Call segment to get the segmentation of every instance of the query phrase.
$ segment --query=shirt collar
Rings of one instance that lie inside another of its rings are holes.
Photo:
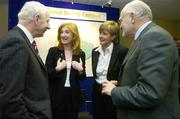
[[[135,35],[134,41],[135,40],[136,40],[141,33],[152,21],[147,21],[149,22],[144,23],[138,30]]]
[[[23,25],[19,24],[17,26],[23,31],[28,38],[31,44],[32,44],[32,43],[34,40],[32,35]]]
[[[112,53],[113,47],[113,43],[112,43],[105,49],[105,53],[106,52]],[[99,51],[97,52],[103,53],[102,46],[100,46],[94,51]]]

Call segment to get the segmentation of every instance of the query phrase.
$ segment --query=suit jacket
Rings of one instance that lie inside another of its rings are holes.
[[[15,27],[6,34],[0,41],[0,105],[2,114],[0,119],[51,119],[50,102],[48,84],[48,76],[47,71],[41,59],[35,52],[31,45],[29,40],[21,29],[17,27]]]
[[[137,39],[135,44],[129,51],[122,65],[121,72],[119,80],[119,87],[114,88],[112,91],[112,99],[114,104],[119,106],[118,109],[118,119],[174,119],[177,113],[176,111],[178,104],[178,55],[177,51],[176,46],[170,34],[166,31],[160,27],[152,23],[145,28]]]
[[[57,60],[60,58],[65,60],[65,57],[64,50],[62,50],[56,47],[53,47],[49,49],[48,55],[46,61],[46,65],[48,70],[49,76],[49,80],[50,94],[51,98],[52,108],[56,108],[61,102],[61,99],[64,86],[66,78],[66,72],[67,74],[66,68],[62,70],[59,72],[56,71],[55,68],[57,64]],[[81,59],[83,63],[83,69],[84,69],[82,73],[81,74],[71,66],[70,79],[70,83],[72,91],[73,106],[76,108],[79,108],[81,92],[80,94],[80,80],[84,80],[86,76],[85,67],[85,53],[82,51],[81,53],[77,55],[73,55],[72,57],[72,61],[77,61],[79,62],[81,57]]]
[[[125,47],[117,45],[118,44],[114,44],[112,53],[110,61],[108,68],[107,76],[107,80],[117,80],[117,79],[120,69],[122,63],[128,50]],[[97,47],[93,49],[92,52],[92,69],[93,75],[96,79],[97,75],[96,77],[96,71],[99,58],[100,53],[98,52],[100,51],[94,51],[98,48]]]

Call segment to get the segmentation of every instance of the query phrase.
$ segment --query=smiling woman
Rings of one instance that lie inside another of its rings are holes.
[[[95,80],[95,82],[93,85],[92,99],[93,103],[93,111],[94,113],[93,118],[96,119],[116,119],[116,108],[112,103],[111,97],[109,96],[104,95],[101,93],[102,87],[103,82],[113,80],[117,81],[117,79],[122,62],[126,54],[127,50],[127,49],[123,47],[118,45],[119,28],[118,24],[114,21],[105,21],[100,25],[99,30],[99,39],[100,45],[92,50],[92,68],[93,76]]]
[[[84,80],[86,76],[85,63],[85,54],[82,50],[80,46],[80,41],[79,32],[77,27],[75,23],[63,23],[59,26],[58,30],[58,34],[57,36],[58,42],[58,46],[52,47],[49,50],[46,61],[46,65],[48,70],[49,76],[49,80],[50,92],[52,108],[52,113],[53,119],[77,119],[78,117],[78,113],[80,105],[80,98],[81,94],[80,89],[80,80]]]

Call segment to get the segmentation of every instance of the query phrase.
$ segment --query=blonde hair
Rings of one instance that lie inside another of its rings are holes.
[[[120,29],[118,23],[114,21],[106,21],[100,25],[99,30],[100,33],[104,31],[105,31],[109,32],[112,36],[116,36],[115,37],[113,40],[114,43],[117,43],[118,42],[119,34]]]
[[[74,23],[64,23],[60,25],[58,29],[58,32],[57,39],[59,43],[58,44],[58,48],[63,49],[63,46],[61,42],[61,32],[63,27],[65,27],[69,28],[73,35],[72,44],[72,48],[73,54],[79,54],[81,52],[80,41],[80,37],[77,25]]]

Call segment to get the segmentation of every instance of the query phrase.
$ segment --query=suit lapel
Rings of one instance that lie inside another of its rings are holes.
[[[99,51],[94,51],[93,59],[92,63],[93,61],[93,67],[92,65],[93,71],[93,73],[96,74],[96,70],[99,57],[100,54]]]
[[[108,68],[108,73],[113,67],[114,63],[115,63],[118,56],[118,51],[119,53],[118,47],[119,46],[115,45],[113,47],[112,55],[110,59],[110,62]]]
[[[139,42],[138,38],[137,40],[133,46],[133,47],[130,48],[122,64],[122,65],[125,64],[125,63],[128,59],[134,52],[137,48],[139,43]]]
[[[28,47],[31,49],[38,61],[45,70],[47,70],[41,58],[40,59],[40,55],[39,57],[36,52],[31,45],[30,41],[29,40],[25,34],[19,27],[15,27],[15,31],[16,30],[20,32],[20,35],[21,33]]]
[[[141,38],[146,31],[147,33],[147,30],[151,27],[155,25],[154,23],[150,23],[140,34],[138,38],[136,40],[135,45],[134,43],[133,47],[130,48],[122,64],[123,65],[126,63],[128,59],[134,52],[138,47],[140,44],[142,38]]]

